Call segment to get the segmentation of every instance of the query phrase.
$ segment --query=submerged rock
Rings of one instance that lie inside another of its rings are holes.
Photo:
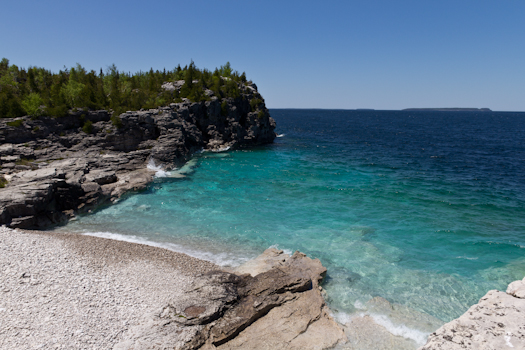
[[[328,349],[346,340],[343,330],[331,317],[323,299],[319,284],[326,270],[317,259],[313,260],[298,252],[290,256],[275,249],[267,249],[257,261],[272,260],[274,264],[263,262],[264,268],[253,265],[248,270],[257,271],[254,275],[219,271],[212,272],[202,275],[188,289],[184,297],[173,300],[151,315],[147,316],[142,324],[131,328],[124,338],[114,349],[280,349]]]

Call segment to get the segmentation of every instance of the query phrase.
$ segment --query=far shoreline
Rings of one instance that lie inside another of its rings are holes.
[[[417,108],[395,109],[384,109],[362,108],[320,108],[314,107],[310,108],[296,107],[269,107],[268,109],[271,111],[286,110],[291,110],[304,111],[308,110],[317,111],[315,110],[324,111],[344,111],[367,112],[471,112],[504,113],[525,113],[525,111],[503,110],[494,110],[490,109],[484,110],[473,108]]]

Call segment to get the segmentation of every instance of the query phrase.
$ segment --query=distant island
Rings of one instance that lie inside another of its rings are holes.
[[[403,111],[452,111],[450,112],[459,111],[468,111],[487,112],[491,112],[492,110],[488,108],[406,108],[408,109],[403,109]]]

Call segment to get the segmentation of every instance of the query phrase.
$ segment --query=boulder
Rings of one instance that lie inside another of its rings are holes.
[[[515,281],[510,284],[509,285],[506,291],[506,293],[518,298],[525,299],[525,278],[522,280]]]

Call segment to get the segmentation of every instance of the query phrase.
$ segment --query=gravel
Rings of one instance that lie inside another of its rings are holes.
[[[0,349],[111,349],[128,329],[142,320],[144,316],[159,309],[168,299],[181,295],[197,274],[219,269],[216,265],[186,255],[155,247],[89,236],[48,232],[14,230],[1,226],[0,231]]]

